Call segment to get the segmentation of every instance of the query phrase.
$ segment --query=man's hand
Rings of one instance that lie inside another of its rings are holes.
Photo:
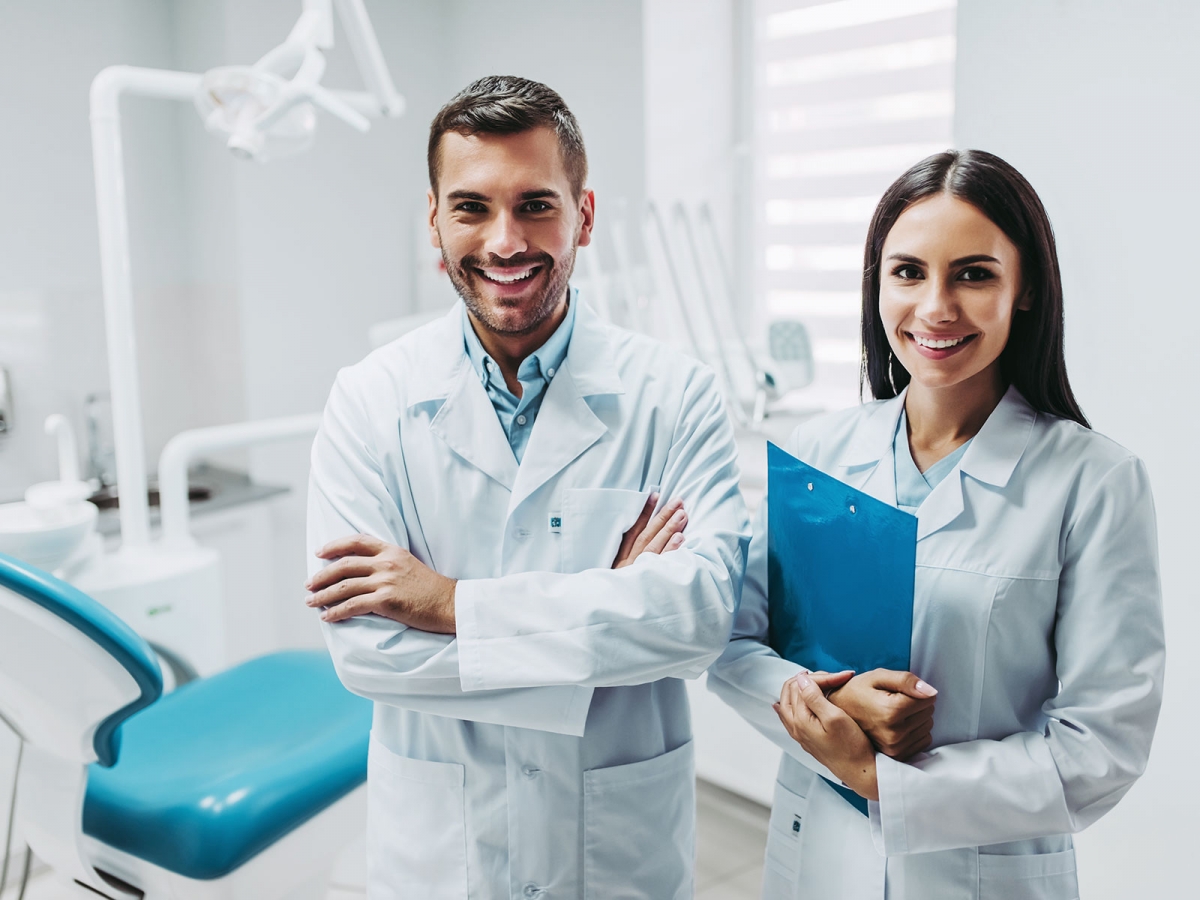
[[[687,523],[687,516],[681,500],[674,500],[665,505],[661,511],[652,517],[653,510],[659,499],[659,494],[651,494],[639,518],[625,534],[611,568],[616,569],[631,565],[644,551],[658,554],[677,549],[684,544],[683,531]]]
[[[779,702],[774,707],[789,734],[815,759],[821,763],[859,795],[869,800],[878,800],[878,788],[874,748],[870,739],[851,717],[828,700],[817,682],[802,672],[784,683]]]
[[[456,630],[455,607],[455,580],[443,576],[427,567],[406,550],[368,535],[360,534],[332,541],[318,552],[318,558],[336,560],[311,578],[305,588],[312,593],[306,602],[309,607],[324,607],[322,621],[337,622],[351,617],[374,613],[426,632],[454,634]]]
[[[911,673],[884,669],[877,669],[853,677],[843,686],[831,692],[828,699],[852,718],[866,733],[879,751],[892,758],[903,761],[930,747],[937,691]]]

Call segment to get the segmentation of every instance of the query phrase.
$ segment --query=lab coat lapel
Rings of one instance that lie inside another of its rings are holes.
[[[494,408],[466,355],[462,329],[463,306],[457,305],[430,330],[427,342],[417,348],[422,357],[420,365],[413,367],[416,375],[409,387],[409,406],[441,400],[441,407],[431,421],[430,428],[454,453],[507,488],[512,490],[517,474],[517,463]]]
[[[896,506],[894,458],[891,449],[899,418],[903,408],[905,393],[901,392],[899,396],[876,406],[870,410],[855,432],[839,463],[838,477],[846,483],[889,505]]]
[[[963,481],[967,476],[1001,489],[1006,487],[1029,441],[1037,414],[1014,386],[1010,388],[972,441],[956,471],[950,473],[930,494],[918,511],[918,542],[953,523],[964,511]]]
[[[588,449],[608,432],[608,428],[592,409],[587,400],[590,396],[624,393],[616,366],[615,352],[604,325],[584,303],[580,302],[576,311],[576,319],[566,359],[548,385],[517,475],[509,508],[510,514],[524,501]]]

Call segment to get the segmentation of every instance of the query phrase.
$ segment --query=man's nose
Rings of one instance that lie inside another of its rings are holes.
[[[484,247],[485,251],[503,259],[507,259],[522,253],[528,248],[521,224],[510,212],[502,211],[491,222]]]

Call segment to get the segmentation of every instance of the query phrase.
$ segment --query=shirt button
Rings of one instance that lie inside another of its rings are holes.
[[[555,370],[556,371],[554,367],[550,367],[547,371],[547,376],[552,378],[555,374]]]
[[[516,419],[518,425],[524,426],[527,421],[526,415],[519,415]]]
[[[530,882],[524,886],[523,895],[527,898],[534,898],[538,897],[543,893],[543,889],[539,886]]]
[[[522,768],[522,772],[527,778],[532,779],[536,778],[540,774],[541,770],[536,767],[527,765]]]

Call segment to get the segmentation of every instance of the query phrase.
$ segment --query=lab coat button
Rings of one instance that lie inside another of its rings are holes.
[[[520,540],[523,540],[529,537],[531,533],[529,529],[521,527],[519,527],[514,530],[515,537]]]
[[[540,774],[541,770],[536,767],[527,765],[522,768],[522,772],[527,778],[532,779],[536,778]]]
[[[543,888],[533,883],[529,883],[524,886],[523,894],[525,898],[535,898],[540,896],[543,892]]]

